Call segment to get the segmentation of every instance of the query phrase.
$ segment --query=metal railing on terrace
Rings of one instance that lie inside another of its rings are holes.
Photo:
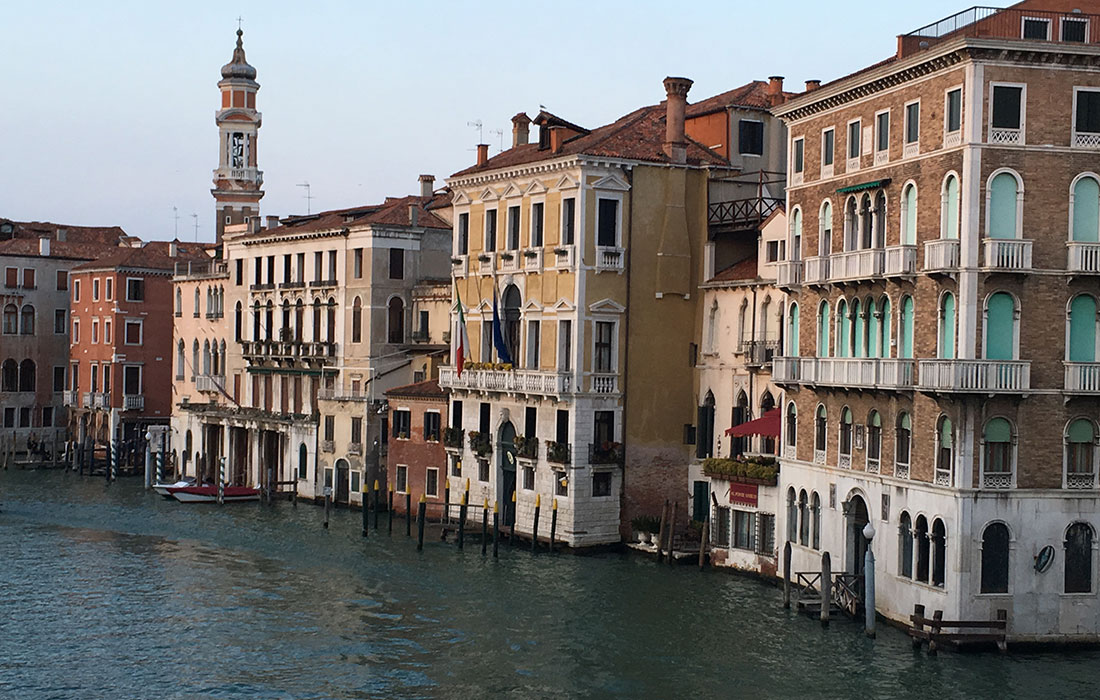
[[[1005,9],[988,6],[975,6],[929,24],[902,36],[903,44],[908,41],[937,41],[949,38],[963,37],[1008,39],[1070,43],[1095,43],[1100,36],[1100,15],[1088,14],[1078,11],[1065,12],[1031,9]]]
[[[718,186],[728,184],[733,191],[752,192],[746,196],[736,196],[726,199],[723,194],[716,194],[715,190],[721,187],[712,187],[708,203],[708,226],[736,230],[745,230],[756,229],[775,211],[784,205],[785,199],[782,195],[786,182],[785,173],[767,171],[758,171],[723,179],[715,179],[712,183]]]
[[[198,279],[214,277],[228,277],[228,262],[220,260],[211,260],[207,262],[199,261],[190,261],[185,263],[179,262],[174,263],[173,277]]]

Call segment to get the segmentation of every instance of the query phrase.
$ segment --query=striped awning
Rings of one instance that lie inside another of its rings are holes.
[[[840,188],[838,188],[835,192],[843,194],[884,187],[891,182],[891,178],[885,178]]]

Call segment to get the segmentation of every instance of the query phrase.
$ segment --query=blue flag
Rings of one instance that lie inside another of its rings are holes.
[[[498,312],[498,301],[496,291],[494,288],[493,321],[492,329],[493,335],[493,343],[498,355],[498,360],[503,363],[509,364],[513,364],[512,359],[503,335],[503,331]]]

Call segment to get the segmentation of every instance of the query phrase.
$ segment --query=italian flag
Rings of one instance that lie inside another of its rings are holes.
[[[456,282],[455,287],[455,294],[457,302],[458,316],[457,326],[452,350],[452,354],[454,358],[458,376],[461,377],[465,361],[469,353],[470,345],[463,308],[458,288]]]

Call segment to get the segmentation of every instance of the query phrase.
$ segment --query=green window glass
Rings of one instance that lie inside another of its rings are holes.
[[[799,309],[798,304],[792,304],[790,308],[789,318],[788,341],[788,355],[793,357],[799,355]]]
[[[902,245],[916,245],[916,237],[917,201],[917,191],[915,186],[910,185],[904,190],[903,201],[903,214],[904,218],[902,234]]]
[[[913,358],[914,344],[914,302],[912,298],[907,296],[902,303],[899,357],[909,359]]]
[[[890,330],[892,322],[891,304],[889,298],[884,296],[882,300],[882,309],[880,329],[881,335],[881,340],[879,346],[879,357],[890,357]]]
[[[829,302],[825,301],[821,304],[819,315],[818,338],[818,357],[829,357],[830,309]]]
[[[853,357],[866,357],[866,350],[864,342],[866,329],[865,328],[865,320],[859,299],[853,301],[852,305],[853,327],[854,336],[853,341],[854,350]]]
[[[1015,301],[1009,294],[1002,292],[997,292],[990,297],[987,304],[986,321],[986,359],[999,360],[1009,360],[1014,359],[1014,349]]]
[[[944,210],[942,218],[943,229],[940,234],[942,239],[957,239],[959,227],[959,181],[953,174],[948,179],[945,185],[944,202]]]
[[[1072,241],[1097,242],[1100,235],[1100,184],[1093,177],[1083,177],[1074,185]]]
[[[1070,319],[1069,362],[1094,362],[1096,356],[1095,352],[1096,340],[1096,321],[1097,307],[1095,299],[1088,295],[1079,295],[1072,300],[1070,307]]]
[[[1016,219],[1017,203],[1017,181],[1010,173],[1002,173],[993,178],[991,185],[989,228],[986,237],[998,239],[1013,239],[1017,237],[1017,223]]]
[[[840,357],[849,357],[849,341],[850,333],[849,326],[848,309],[846,301],[842,299],[838,303],[837,311],[838,339],[835,356]]]
[[[867,357],[881,357],[879,342],[880,338],[878,310],[873,299],[869,299],[866,303],[867,311]]]
[[[943,359],[953,359],[955,351],[955,299],[951,293],[946,293],[941,301],[939,349],[939,357]]]
[[[801,260],[801,254],[802,217],[800,209],[796,209],[792,217],[791,234],[791,249],[789,259],[794,260]]]

